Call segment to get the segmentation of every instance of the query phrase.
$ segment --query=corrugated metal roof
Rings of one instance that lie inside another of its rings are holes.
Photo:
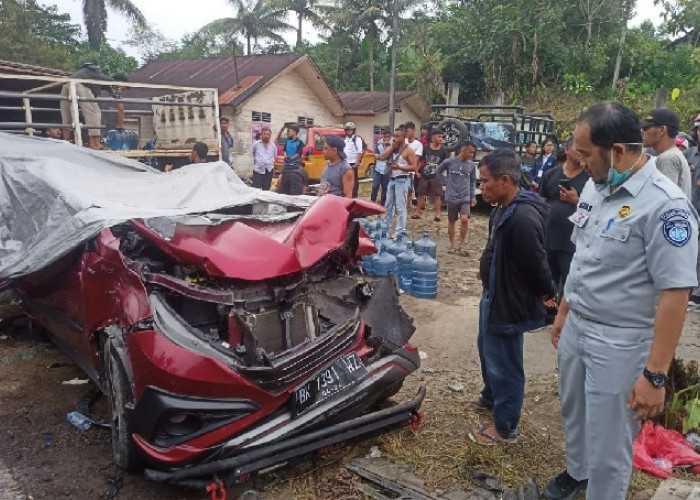
[[[130,81],[135,82],[194,87],[217,88],[220,96],[220,104],[238,106],[292,64],[305,55],[297,53],[271,54],[234,57],[159,60],[147,64],[128,77]]]
[[[385,111],[389,109],[389,92],[348,91],[350,92],[339,92],[338,94],[348,114],[374,114]],[[405,91],[397,91],[395,97],[397,105],[408,98],[414,96],[415,92]]]
[[[9,61],[0,60],[0,72],[5,73],[28,75],[49,76],[67,76],[71,73],[61,70],[47,68],[39,66]]]

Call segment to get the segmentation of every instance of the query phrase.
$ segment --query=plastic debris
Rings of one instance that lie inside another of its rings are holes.
[[[667,479],[671,477],[673,467],[686,466],[691,466],[693,472],[700,472],[700,456],[678,431],[666,429],[659,425],[654,426],[651,421],[647,421],[633,443],[633,466],[655,476]]]
[[[465,385],[460,382],[454,382],[450,384],[449,383],[448,388],[451,390],[455,392],[459,392],[463,391],[465,387],[463,386]]]
[[[427,359],[428,356],[426,352],[422,351],[419,351],[419,357],[422,361],[423,360]]]
[[[422,372],[424,373],[431,374],[436,373],[440,370],[435,369],[437,368],[428,367],[424,367],[423,369],[422,367]]]
[[[92,425],[92,422],[85,416],[78,412],[74,411],[67,414],[67,420],[70,424],[79,429],[85,431],[89,429]]]
[[[62,385],[83,385],[89,383],[89,379],[81,379],[76,377],[76,378],[69,380],[64,381],[63,380]]]
[[[382,457],[382,453],[377,446],[372,446],[370,450],[370,452],[368,456],[370,458],[380,458]]]

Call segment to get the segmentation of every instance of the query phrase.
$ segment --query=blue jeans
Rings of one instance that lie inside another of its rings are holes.
[[[377,197],[380,186],[381,188],[381,199],[380,203],[386,206],[387,191],[390,178],[390,174],[385,174],[375,171],[373,175],[373,179],[370,198],[372,202],[376,202]]]
[[[387,191],[385,220],[393,224],[394,213],[397,217],[396,230],[397,234],[406,233],[407,209],[407,196],[413,180],[408,176],[399,178],[394,178],[389,180]]]
[[[501,436],[508,438],[517,436],[517,430],[521,414],[524,396],[525,381],[523,355],[524,332],[520,332],[514,335],[487,334],[490,304],[488,293],[484,292],[480,304],[479,329],[477,342],[484,386],[481,395],[482,404],[492,407],[494,416],[494,426]]]

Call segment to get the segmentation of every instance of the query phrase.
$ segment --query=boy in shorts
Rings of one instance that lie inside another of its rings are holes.
[[[468,257],[468,253],[464,247],[467,234],[470,209],[476,206],[477,202],[475,193],[476,187],[476,171],[477,165],[473,160],[476,150],[476,144],[470,141],[462,144],[458,156],[444,160],[438,168],[438,173],[446,172],[446,188],[445,199],[447,204],[448,218],[448,234],[450,245],[448,253],[452,254],[457,253]],[[455,247],[455,228],[458,218],[460,222],[459,246]]]
[[[431,132],[431,136],[430,143],[423,150],[424,165],[419,170],[417,175],[416,192],[418,198],[417,205],[411,219],[420,219],[421,213],[425,205],[427,195],[433,196],[435,205],[436,214],[434,218],[434,222],[439,222],[441,216],[443,187],[442,178],[437,172],[438,166],[446,159],[448,155],[445,149],[442,145],[443,135],[440,129],[434,128]]]

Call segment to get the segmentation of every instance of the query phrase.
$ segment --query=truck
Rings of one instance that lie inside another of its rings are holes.
[[[63,77],[0,73],[0,106],[4,117],[0,123],[0,131],[36,136],[49,128],[71,129],[75,144],[83,145],[86,139],[86,128],[82,117],[81,102],[96,102],[101,108],[101,134],[110,154],[137,159],[162,170],[165,164],[186,164],[193,144],[198,141],[206,143],[209,148],[209,159],[221,160],[220,141],[218,90],[214,88],[197,88],[114,81],[91,80]],[[78,85],[100,86],[104,88],[120,86],[121,97],[105,97],[98,95],[88,99],[78,95]],[[61,102],[69,102],[74,119],[69,123],[62,122]]]

